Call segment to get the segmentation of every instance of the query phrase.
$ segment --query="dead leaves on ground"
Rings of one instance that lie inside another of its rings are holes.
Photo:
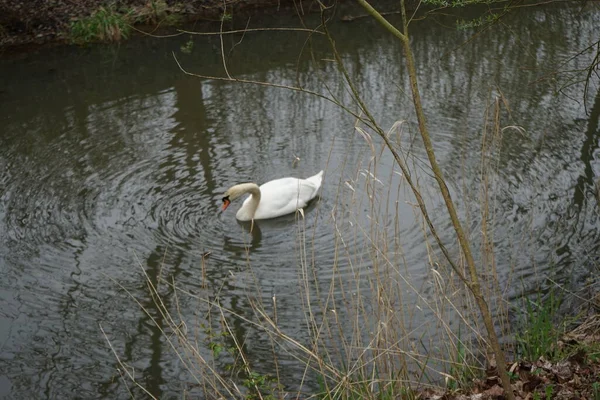
[[[508,366],[508,370],[512,380],[512,386],[515,397],[522,400],[545,399],[573,400],[580,399],[600,399],[600,314],[596,314],[566,336],[559,344],[560,352],[570,355],[559,361],[551,361],[542,357],[535,362],[519,361]],[[499,400],[505,398],[503,389],[495,368],[490,368],[487,372],[487,378],[474,382],[474,386],[469,393],[464,392],[442,393],[429,389],[420,393],[418,398],[436,400],[485,400],[490,399]]]

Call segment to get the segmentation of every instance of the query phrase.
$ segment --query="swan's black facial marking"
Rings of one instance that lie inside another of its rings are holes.
[[[231,202],[229,198],[229,196],[226,196],[222,198],[223,206],[222,205],[222,210],[225,211],[230,204]]]

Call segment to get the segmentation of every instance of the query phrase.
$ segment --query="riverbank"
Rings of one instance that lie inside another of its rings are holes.
[[[315,2],[296,2],[291,0],[191,0],[185,3],[173,0],[83,0],[75,2],[71,0],[38,0],[24,1],[0,0],[0,51],[25,51],[30,48],[45,45],[70,43],[85,44],[92,42],[116,42],[147,31],[153,34],[171,34],[189,23],[196,23],[195,29],[201,30],[198,24],[213,24],[223,19],[229,22],[234,20],[245,21],[252,17],[282,13],[286,15],[315,12],[320,10]],[[350,21],[355,18],[354,13],[343,11],[337,16],[342,20]],[[376,2],[386,10],[398,8],[396,3],[388,3],[384,0]],[[344,7],[357,5],[346,3],[337,3]]]
[[[128,31],[132,27],[153,30],[159,29],[163,31],[174,30],[178,26],[191,21],[219,21],[224,14],[228,18],[237,13],[254,13],[293,12],[294,2],[289,0],[192,0],[184,3],[170,0],[82,0],[75,2],[67,0],[48,1],[44,0],[20,1],[0,0],[0,50],[12,49],[56,43],[68,43],[77,41],[77,24],[81,25],[98,13],[104,13],[97,18],[100,25],[112,23],[118,26],[121,20],[127,25]],[[106,37],[104,41],[116,41],[128,36],[127,32],[117,32],[113,29],[114,37]],[[88,41],[97,41],[91,34]]]

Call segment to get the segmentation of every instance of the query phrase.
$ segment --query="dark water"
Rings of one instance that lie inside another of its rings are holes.
[[[181,37],[169,39],[134,39],[120,46],[49,49],[0,61],[0,98],[2,130],[0,137],[0,398],[131,398],[126,386],[142,397],[140,390],[123,383],[100,325],[121,358],[152,393],[161,398],[180,398],[184,388],[194,393],[194,381],[161,332],[168,324],[151,299],[142,270],[156,283],[159,276],[252,320],[251,301],[261,301],[268,307],[276,297],[278,323],[283,330],[307,342],[305,298],[322,296],[319,286],[343,281],[329,292],[340,296],[357,292],[376,270],[373,239],[396,245],[384,254],[405,274],[406,304],[415,304],[433,294],[428,253],[411,198],[392,159],[374,139],[375,165],[368,143],[354,131],[354,118],[322,98],[282,89],[186,76],[177,68],[172,51],[190,72],[224,77],[218,37]],[[412,35],[424,104],[438,156],[479,254],[481,243],[481,141],[486,107],[499,92],[507,99],[511,115],[503,114],[503,125],[521,125],[525,132],[506,128],[491,159],[490,184],[498,281],[508,299],[542,285],[550,278],[577,292],[585,280],[598,274],[598,173],[600,94],[593,84],[584,104],[582,83],[562,88],[570,77],[547,75],[555,67],[572,70],[586,66],[590,53],[569,61],[570,56],[597,40],[600,33],[599,10],[549,8],[520,11],[503,24],[473,38],[470,31],[457,31],[450,18],[414,23]],[[372,111],[386,130],[397,120],[405,120],[401,141],[444,238],[452,237],[417,139],[411,100],[399,45],[367,18],[351,22],[331,26],[341,56]],[[314,42],[315,66],[304,33],[267,33],[225,38],[228,71],[238,78],[297,86],[332,95],[356,111],[322,39]],[[304,222],[293,216],[259,223],[253,230],[235,221],[235,211],[219,212],[223,190],[235,183],[314,174],[321,169],[327,170],[321,195],[307,210]],[[231,319],[234,332],[258,371],[273,371],[271,342],[247,321]],[[177,297],[163,284],[164,304],[198,333],[200,348],[208,342],[198,326],[215,311],[192,297]],[[283,382],[296,389],[304,368],[281,356]],[[410,322],[420,328],[431,315],[424,306]],[[316,286],[302,286],[308,269]],[[194,45],[189,55],[180,49],[191,39]]]

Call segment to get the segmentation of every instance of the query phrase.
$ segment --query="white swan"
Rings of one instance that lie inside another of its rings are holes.
[[[250,221],[256,219],[266,219],[273,218],[292,213],[298,210],[303,213],[302,209],[306,206],[309,201],[316,197],[318,191],[322,183],[323,171],[306,179],[301,179],[289,177],[270,181],[260,186],[254,183],[245,183],[236,185],[228,189],[222,198],[223,204],[222,210],[226,210],[230,203],[241,196],[246,193],[250,193],[236,214],[236,218],[241,221]]]

